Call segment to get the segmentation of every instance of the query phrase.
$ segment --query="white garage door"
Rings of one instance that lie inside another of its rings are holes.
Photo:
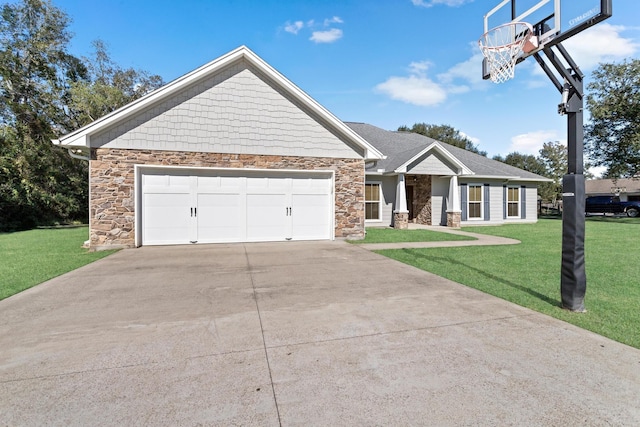
[[[199,243],[245,242],[289,240],[319,240],[332,238],[333,215],[332,178],[331,173],[270,173],[260,172],[238,176],[226,171],[205,171],[199,172],[155,169],[141,172],[142,198],[140,204],[140,217],[143,245]]]

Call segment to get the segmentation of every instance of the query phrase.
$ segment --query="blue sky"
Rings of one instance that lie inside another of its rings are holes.
[[[418,122],[451,125],[469,137],[491,156],[516,151],[535,155],[545,141],[566,141],[566,118],[556,114],[560,95],[532,58],[517,65],[515,79],[499,85],[481,79],[481,55],[476,43],[483,30],[483,17],[499,0],[264,0],[258,1],[236,0],[52,0],[70,16],[73,36],[70,49],[77,56],[91,55],[91,41],[97,39],[105,41],[114,60],[123,67],[136,67],[160,75],[168,82],[244,44],[342,120],[365,122],[390,130]],[[636,0],[613,0],[613,17],[566,41],[564,45],[588,78],[599,62],[611,62],[640,56],[640,3]]]

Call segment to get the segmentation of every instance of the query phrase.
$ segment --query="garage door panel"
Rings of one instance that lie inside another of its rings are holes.
[[[238,177],[216,176],[196,176],[198,192],[222,192],[233,193],[231,192],[239,193],[244,185],[242,178]]]
[[[326,177],[311,177],[307,178],[298,178],[293,180],[292,185],[292,193],[304,193],[309,191],[309,190],[327,193],[330,191],[331,181]]]
[[[143,220],[143,241],[147,244],[187,243],[189,240],[190,212],[188,212],[190,204],[190,194],[178,193],[153,193],[144,195]]]
[[[247,241],[282,240],[287,237],[287,214],[286,216],[287,200],[285,194],[247,194],[246,198],[247,204],[246,214],[247,218]]]
[[[326,239],[330,239],[330,197],[326,194],[310,194],[298,195],[294,194],[292,197],[292,238],[298,240],[305,240]]]
[[[236,242],[243,241],[245,237],[244,233],[245,217],[244,213],[245,209],[239,194],[198,194],[197,199],[197,230],[198,242],[203,243],[228,242]]]
[[[256,192],[261,190],[265,192],[275,191],[280,192],[284,191],[290,187],[290,178],[278,177],[246,177],[246,187],[248,192]]]

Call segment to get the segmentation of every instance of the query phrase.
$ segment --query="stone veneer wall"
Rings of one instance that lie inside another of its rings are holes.
[[[234,154],[98,148],[93,150],[90,165],[90,246],[94,249],[111,246],[124,247],[133,247],[135,243],[135,204],[134,165],[152,165],[208,167],[308,170],[335,170],[335,237],[360,238],[364,236],[364,161],[359,159],[324,158],[238,154]]]
[[[417,175],[414,189],[415,211],[416,224],[432,225],[432,206],[431,202],[432,184],[431,175]]]

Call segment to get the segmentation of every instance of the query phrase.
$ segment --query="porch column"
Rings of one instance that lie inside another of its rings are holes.
[[[405,176],[402,172],[397,177],[396,197],[394,215],[394,228],[399,229],[408,229],[408,218],[409,212],[407,206],[406,194],[405,181]]]
[[[460,228],[461,216],[460,194],[459,193],[458,180],[456,175],[452,175],[450,179],[449,192],[447,200],[447,208],[446,212],[447,216],[447,227]]]

